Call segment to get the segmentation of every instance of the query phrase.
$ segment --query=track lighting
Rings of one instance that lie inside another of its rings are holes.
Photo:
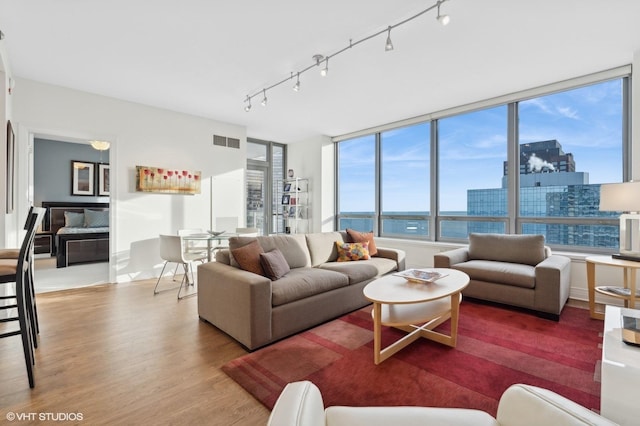
[[[296,83],[293,87],[293,90],[297,92],[300,90],[300,85],[299,74],[300,74],[298,71],[297,75],[297,79]]]
[[[449,15],[440,15],[440,8],[441,4],[450,0],[438,0],[429,7],[409,17],[373,34],[362,38],[356,41],[350,40],[348,45],[328,55],[316,54],[312,56],[314,63],[300,70],[295,73],[296,81],[292,88],[296,92],[300,90],[300,75],[310,70],[315,67],[320,67],[322,62],[326,63],[320,71],[320,75],[324,77],[328,75],[329,67],[328,63],[330,58],[343,53],[371,39],[382,35],[386,33],[387,36],[385,46],[385,51],[395,50],[390,35],[392,30],[413,20],[432,10],[437,9],[437,14],[436,18],[443,26],[447,25],[450,21]],[[266,90],[270,90],[282,84],[293,80],[295,72],[291,72],[289,76],[268,86],[264,86],[262,91],[263,97],[261,104],[266,107],[267,101]],[[259,95],[261,91],[257,91],[247,96],[246,100],[245,111],[249,112],[251,108],[251,99]]]
[[[450,21],[450,16],[446,14],[442,15],[440,13],[440,6],[442,2],[447,0],[439,0],[437,4],[437,15],[436,19],[444,26],[448,25]]]
[[[394,47],[391,38],[390,39],[391,26],[389,26],[388,29],[388,34],[385,47],[385,51],[390,51],[394,49]]]
[[[320,71],[320,75],[323,77],[327,76],[329,70],[328,63],[329,59],[328,56],[325,60],[325,68],[324,68]]]

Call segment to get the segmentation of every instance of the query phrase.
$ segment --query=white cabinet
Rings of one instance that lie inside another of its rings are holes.
[[[637,425],[640,418],[640,404],[638,400],[638,387],[640,383],[640,347],[631,346],[624,343],[621,336],[621,308],[607,305],[605,309],[605,317],[602,356],[601,373],[601,415],[621,425]]]
[[[277,182],[279,194],[277,198],[280,202],[279,210],[277,214],[279,218],[281,217],[283,221],[283,226],[278,229],[278,233],[310,233],[311,227],[310,208],[309,204],[310,198],[310,188],[309,179],[305,178],[292,178]]]

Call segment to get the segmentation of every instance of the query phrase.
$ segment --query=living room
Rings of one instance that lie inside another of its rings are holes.
[[[621,2],[616,10],[607,10],[601,3],[512,5],[507,1],[482,4],[461,0],[449,0],[440,7],[452,17],[449,26],[443,27],[435,20],[435,11],[391,31],[395,51],[384,52],[385,34],[332,59],[330,73],[322,80],[316,68],[302,75],[300,93],[290,90],[296,80],[267,92],[268,106],[261,107],[262,89],[312,63],[312,54],[331,54],[354,40],[385,28],[433,4],[416,1],[394,4],[315,5],[297,15],[280,12],[300,7],[287,1],[271,6],[252,4],[250,17],[238,5],[189,10],[149,11],[142,5],[76,10],[39,4],[32,7],[0,2],[0,29],[5,34],[0,46],[4,75],[1,115],[12,123],[16,137],[16,195],[15,211],[3,216],[0,236],[6,248],[20,245],[20,230],[29,207],[29,189],[32,182],[30,145],[36,137],[111,141],[111,231],[110,282],[123,284],[156,278],[159,271],[157,235],[188,227],[215,229],[215,217],[245,217],[245,178],[247,137],[287,144],[287,167],[312,180],[314,231],[335,230],[335,150],[333,138],[450,109],[617,68],[640,64],[640,37],[634,21],[639,7],[632,1]],[[135,167],[139,165],[175,167],[202,171],[202,192],[194,196],[172,196],[140,193],[135,190]],[[387,238],[384,245],[406,250],[408,267],[427,266],[434,254],[457,244]],[[586,272],[583,253],[572,254],[572,299],[587,300]],[[146,16],[149,21],[171,23],[167,28],[148,30],[153,42],[141,36],[132,16]],[[192,37],[209,40],[197,47],[186,32],[224,24],[225,31]],[[640,87],[631,86],[631,124],[640,121]],[[241,140],[240,150],[212,145],[212,134]],[[59,74],[46,77],[27,67],[24,56]],[[638,149],[630,150],[630,177],[637,178],[640,162]],[[246,95],[257,93],[250,112],[244,112]],[[65,79],[64,63],[83,71]],[[232,42],[212,42],[221,34],[234,34]],[[275,30],[267,37],[256,29],[267,25]],[[191,83],[206,73],[213,82]],[[631,132],[632,147],[640,146],[637,133]],[[212,53],[206,53],[212,45],[229,44]],[[115,55],[131,43],[130,54]],[[82,12],[86,19],[64,20]],[[178,69],[176,74],[164,73],[165,67]],[[612,13],[618,22],[605,22]],[[21,26],[33,27],[26,36]],[[123,31],[117,43],[113,32]],[[87,45],[73,45],[84,38]],[[195,57],[208,57],[200,64]],[[366,107],[378,103],[385,107]]]

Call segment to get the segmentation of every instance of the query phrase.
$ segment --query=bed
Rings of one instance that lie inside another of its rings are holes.
[[[43,231],[53,234],[53,253],[56,257],[56,266],[60,268],[83,263],[104,262],[109,260],[109,203],[42,202],[42,206],[46,209],[43,227]]]

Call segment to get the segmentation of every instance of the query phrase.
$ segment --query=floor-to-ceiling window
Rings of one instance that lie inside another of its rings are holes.
[[[423,237],[429,235],[430,185],[430,122],[390,130],[380,133],[380,203],[381,219],[380,235],[387,236],[402,236],[408,238]]]
[[[505,182],[503,178],[504,163],[507,159],[507,108],[505,105],[456,115],[438,120],[438,171],[439,239],[467,239],[469,232],[489,232],[506,233],[507,202]]]
[[[368,135],[346,141],[338,145],[338,162],[337,166],[340,189],[338,193],[338,203],[339,207],[338,222],[340,230],[349,228],[366,231],[377,230],[376,199],[376,135]]]
[[[351,138],[337,138],[337,171],[338,229],[349,227],[365,231],[375,230],[376,235],[443,241],[465,241],[472,232],[543,234],[550,246],[596,251],[616,249],[618,242],[618,212],[599,212],[599,184],[626,181],[631,174],[628,156],[630,141],[628,128],[630,83],[628,67],[618,69],[508,96],[506,101],[485,101],[472,106],[432,114],[426,121],[400,127],[382,126],[380,131]]]
[[[261,234],[265,235],[276,232],[280,232],[283,226],[276,213],[274,194],[274,186],[276,181],[284,177],[285,163],[285,145],[275,143],[251,139],[247,141],[246,201],[246,226],[258,228]]]

